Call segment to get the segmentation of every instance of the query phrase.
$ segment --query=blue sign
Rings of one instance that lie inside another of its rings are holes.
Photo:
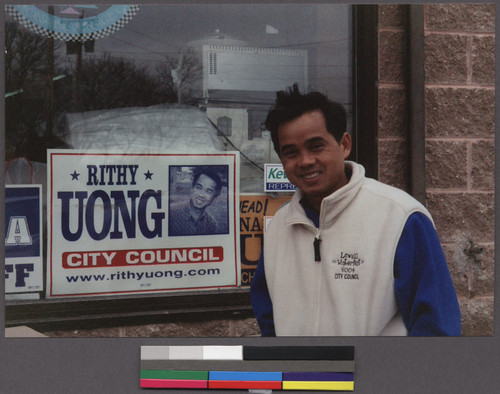
[[[41,222],[42,212],[41,185],[7,185],[5,189],[5,293],[33,292],[43,290],[43,267],[42,244],[43,238]]]

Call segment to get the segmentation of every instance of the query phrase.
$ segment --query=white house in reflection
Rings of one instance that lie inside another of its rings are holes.
[[[198,71],[198,76],[182,87],[191,98],[195,98],[197,104],[206,111],[206,115],[216,126],[226,143],[228,149],[236,147],[244,156],[241,161],[242,185],[256,184],[249,191],[261,191],[260,186],[263,173],[256,168],[267,162],[278,162],[279,160],[272,147],[269,133],[265,129],[264,122],[268,111],[275,99],[276,92],[296,83],[305,91],[308,87],[308,54],[306,50],[279,48],[261,48],[249,46],[246,42],[232,38],[217,31],[215,33],[188,43],[186,53],[192,52],[201,65]],[[254,177],[257,182],[243,182]]]

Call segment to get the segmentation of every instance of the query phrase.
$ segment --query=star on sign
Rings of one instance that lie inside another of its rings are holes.
[[[151,173],[148,169],[147,173],[144,173],[145,177],[145,180],[149,180],[148,179],[152,180],[152,175],[155,173]]]
[[[76,172],[76,170],[71,174],[70,174],[72,178],[72,180],[78,180],[78,178],[80,175],[80,174]]]

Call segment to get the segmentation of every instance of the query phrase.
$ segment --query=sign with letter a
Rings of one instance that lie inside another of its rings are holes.
[[[18,293],[43,291],[42,230],[41,214],[42,210],[41,185],[7,185],[5,191],[5,279],[5,293]]]

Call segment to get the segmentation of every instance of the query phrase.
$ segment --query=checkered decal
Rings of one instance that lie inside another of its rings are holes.
[[[114,23],[100,30],[88,33],[70,34],[72,33],[61,32],[48,29],[33,22],[24,16],[16,10],[15,5],[6,5],[5,8],[8,13],[18,22],[27,28],[37,33],[48,37],[65,41],[75,41],[84,42],[90,40],[95,40],[114,33],[126,25],[135,16],[139,9],[139,5],[130,5],[125,14],[118,20]]]

